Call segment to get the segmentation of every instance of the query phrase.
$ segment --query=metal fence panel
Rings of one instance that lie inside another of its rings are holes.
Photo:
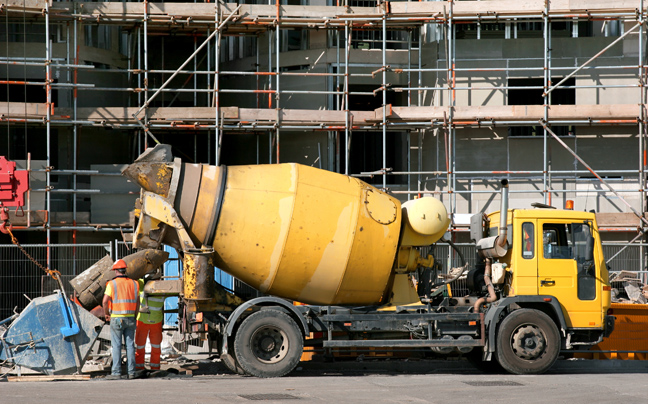
[[[116,240],[115,243],[115,257],[113,258],[117,259],[122,258],[135,252],[132,247],[132,242],[126,242],[118,240]]]
[[[57,282],[47,275],[30,260],[14,245],[0,245],[0,320],[12,315],[15,306],[20,310],[29,303],[28,299],[50,294],[55,289],[59,289]],[[52,269],[60,271],[66,292],[71,293],[72,289],[69,285],[69,280],[79,274],[112,251],[110,244],[58,244],[54,245],[40,244],[22,246],[33,258],[43,266],[47,266],[49,256]]]
[[[606,260],[613,256],[623,249],[620,254],[613,258],[608,264],[610,272],[618,272],[622,271],[637,272],[639,277],[644,283],[648,283],[648,273],[642,262],[642,253],[640,245],[631,245],[624,249],[625,244],[603,243],[604,256]],[[646,245],[644,249],[648,248]]]
[[[29,302],[25,296],[31,298],[46,295],[58,288],[58,284],[35,265],[14,245],[0,245],[0,320],[13,314],[14,307],[23,308]],[[115,241],[114,243],[98,244],[64,244],[50,245],[42,244],[24,245],[25,250],[40,263],[45,265],[50,257],[51,268],[61,272],[66,291],[71,294],[68,281],[108,254],[116,258],[125,256],[133,252],[130,248],[130,243]],[[611,271],[628,271],[637,272],[641,282],[648,283],[648,273],[642,265],[642,253],[640,245],[631,245],[625,249],[609,263]],[[441,262],[445,273],[449,268],[461,266],[459,255],[446,244],[440,244],[424,250],[424,254],[433,254],[437,260]],[[475,246],[467,243],[456,245],[472,267],[476,263]],[[248,297],[257,296],[259,292],[235,279],[234,288],[238,294]],[[623,245],[612,243],[603,243],[605,257],[611,257],[624,247]],[[464,280],[458,280],[452,286],[454,294],[459,296],[468,292]]]

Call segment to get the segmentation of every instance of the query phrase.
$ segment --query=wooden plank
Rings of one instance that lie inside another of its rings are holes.
[[[2,3],[7,7],[16,8],[37,9],[44,9],[44,2],[40,0],[6,0]]]
[[[282,111],[281,117],[282,121],[298,122],[311,124],[315,123],[338,122],[344,122],[345,115],[344,111],[326,110],[315,110],[317,111],[309,110],[287,109]]]
[[[55,226],[65,225],[69,226],[75,223],[72,212],[52,212],[50,216],[50,222]],[[27,211],[21,212],[18,216],[14,210],[9,210],[9,218],[12,225],[18,227],[27,226]],[[33,226],[39,226],[47,223],[47,215],[45,210],[31,210],[30,225]],[[90,219],[89,212],[77,212],[76,223],[79,224],[90,224]]]
[[[640,224],[640,220],[635,214],[631,213],[596,213],[596,219],[599,227],[638,227]],[[645,217],[648,218],[648,214],[645,214]]]
[[[40,117],[46,115],[47,111],[46,108],[45,103],[34,103],[4,102],[0,102],[0,114],[7,116],[20,116],[24,117],[35,116]]]
[[[549,118],[561,120],[601,120],[611,124],[634,121],[640,116],[640,106],[636,104],[615,104],[613,105],[555,105],[549,107]],[[544,118],[544,107],[540,105],[516,106],[459,106],[454,108],[454,118],[455,122],[468,121],[506,121],[539,120]],[[211,107],[158,107],[149,109],[149,117],[151,121],[175,122],[188,124],[209,122],[213,123],[215,119],[215,109]],[[132,116],[139,109],[136,107],[101,107],[97,108],[78,108],[77,113],[78,120],[109,124],[130,123],[136,122]],[[309,123],[332,123],[343,125],[345,121],[345,111],[288,109],[281,111],[281,121]],[[392,121],[429,122],[443,120],[448,111],[448,107],[392,107],[388,117]],[[224,107],[220,109],[223,119],[244,122],[274,122],[278,117],[275,109],[261,109],[230,107]],[[17,118],[43,117],[46,113],[44,105],[33,103],[27,104],[27,115],[25,115],[25,103],[0,103],[0,112],[4,117]],[[382,107],[372,111],[351,111],[354,124],[374,123],[382,120]],[[70,108],[56,108],[52,120],[68,119],[74,111]]]
[[[464,17],[468,16],[487,15],[526,14],[541,14],[545,9],[544,0],[500,0],[482,1],[475,0],[454,2],[452,15]],[[593,13],[602,12],[631,12],[636,9],[640,9],[640,0],[551,0],[549,9],[549,13],[567,13],[575,11],[588,11]],[[439,2],[390,2],[390,10],[392,14],[407,14],[428,15],[438,13],[449,12],[451,4],[447,1]]]
[[[8,376],[8,382],[31,382],[54,381],[79,380],[87,380],[91,379],[91,375],[31,375],[27,376]]]
[[[149,117],[150,120],[176,121],[182,122],[187,121],[196,121],[215,120],[215,108],[209,107],[154,107],[148,109]],[[106,123],[121,122],[134,122],[133,114],[138,111],[139,107],[100,107],[96,108],[77,108],[77,115],[78,119],[99,122],[106,121]],[[220,110],[223,117],[227,119],[238,119],[239,115],[239,107],[225,107]],[[69,108],[58,108],[55,112],[59,115],[71,115],[74,111]],[[138,117],[144,117],[143,111]]]
[[[616,0],[612,1],[608,0],[568,0],[568,9],[575,11],[584,11],[586,10],[598,12],[605,11],[628,10],[636,9],[641,10],[641,0]]]
[[[613,105],[554,105],[549,107],[549,118],[563,120],[603,120],[610,124],[636,120],[640,115],[640,106],[636,104],[615,104]],[[501,121],[532,120],[541,120],[544,115],[544,107],[539,105],[516,106],[459,106],[454,108],[454,121],[497,120]],[[157,107],[149,109],[149,120],[154,121],[179,122],[179,123],[210,122],[215,121],[215,107]],[[78,108],[77,113],[78,120],[110,124],[135,122],[132,116],[139,109],[135,107],[100,107],[98,108]],[[345,111],[288,109],[281,111],[280,119],[283,121],[309,123],[328,123],[345,124]],[[447,114],[448,107],[392,107],[388,117],[392,121],[430,122],[435,120],[442,121]],[[245,122],[256,122],[275,121],[277,117],[277,110],[230,107],[224,107],[219,110],[224,119]],[[12,118],[38,118],[46,115],[44,104],[32,103],[12,103],[0,102],[0,114]],[[374,111],[351,111],[355,124],[382,121],[382,108],[378,108]],[[72,108],[56,108],[53,120],[69,119],[73,112]]]
[[[544,0],[505,0],[479,1],[478,0],[454,2],[453,11],[454,16],[479,16],[498,14],[541,14],[544,10]],[[351,7],[319,6],[281,5],[281,17],[317,18],[321,20],[350,17],[376,16],[381,14],[379,7]],[[550,4],[550,13],[566,13],[575,11],[582,12],[586,10],[593,13],[602,12],[632,12],[640,7],[640,0],[553,0]],[[213,3],[158,3],[149,3],[149,16],[154,17],[175,17],[181,20],[189,16],[203,20],[213,18],[219,6]],[[143,3],[100,2],[79,3],[83,7],[82,14],[118,18],[142,16],[144,9]],[[390,2],[390,10],[392,15],[423,15],[430,16],[449,11],[450,5],[449,1],[429,2],[411,2]],[[260,18],[276,18],[276,5],[260,5],[242,5],[238,14],[249,19]],[[60,12],[69,13],[74,9],[74,2],[54,2],[51,6],[52,13]],[[220,9],[223,15],[228,15],[236,8],[237,3],[220,4]],[[5,5],[19,9],[24,7],[22,0],[6,0]],[[27,8],[43,8],[41,1],[27,0]]]
[[[640,116],[640,107],[636,104],[615,104],[613,105],[553,105],[549,107],[549,118],[564,120],[586,120],[586,119],[615,121],[620,120],[634,120]],[[544,107],[539,105],[521,106],[459,106],[454,108],[454,121],[492,120],[539,120],[544,118]],[[393,120],[414,121],[422,121],[443,120],[448,111],[448,107],[393,107],[389,118]],[[375,112],[375,120],[382,120],[382,108],[377,108]]]

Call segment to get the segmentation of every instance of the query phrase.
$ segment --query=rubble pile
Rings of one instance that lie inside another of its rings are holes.
[[[610,282],[612,289],[611,291],[612,297],[611,299],[613,303],[636,304],[648,304],[648,286],[641,281],[637,272],[621,271],[619,272],[612,272],[610,275]]]

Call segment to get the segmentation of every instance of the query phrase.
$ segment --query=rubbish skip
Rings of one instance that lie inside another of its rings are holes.
[[[56,294],[33,299],[29,304],[11,324],[4,331],[0,328],[0,360],[7,366],[23,366],[48,375],[59,375],[72,374],[80,371],[104,323],[85,309],[67,299],[64,295],[57,291]],[[12,318],[2,321],[8,323]]]

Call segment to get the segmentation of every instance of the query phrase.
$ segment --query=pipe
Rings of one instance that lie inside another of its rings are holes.
[[[478,299],[475,303],[473,308],[473,312],[475,313],[479,312],[480,307],[485,303],[490,303],[494,302],[498,300],[491,280],[492,266],[492,259],[488,258],[484,260],[486,265],[485,267],[484,280],[486,284],[488,291],[489,296]]]
[[[349,102],[349,79],[350,75],[349,68],[349,62],[352,37],[352,29],[349,25],[349,23],[345,23],[345,43],[346,41],[345,52],[344,89],[343,109],[345,112],[345,174],[349,176],[349,168],[350,164],[349,160],[350,154],[350,145],[351,137],[350,128],[351,124]]]
[[[49,16],[49,3],[45,3],[45,50],[47,63],[45,67],[46,84],[45,88],[46,92],[46,167],[51,169],[51,126],[52,104],[52,88],[51,90],[52,76],[51,65],[49,62],[51,55],[50,25]],[[49,191],[52,189],[51,184],[51,172],[46,172],[46,185],[45,189],[46,201],[46,209],[48,213],[46,223],[46,239],[48,245],[51,243],[51,222],[49,212],[51,212],[51,194]],[[47,249],[47,267],[51,269],[51,257],[49,246]]]
[[[386,70],[387,65],[386,58],[387,49],[386,46],[386,37],[387,33],[386,24],[386,3],[383,9],[382,24],[382,88],[382,152],[382,169],[387,169],[387,142],[386,138],[387,128],[387,121],[386,117],[387,113],[387,93]],[[387,190],[387,175],[382,177],[383,190]]]
[[[214,71],[215,69],[214,77],[213,104],[215,116],[214,155],[215,166],[220,165],[220,160],[221,146],[220,142],[222,129],[220,125],[223,123],[219,121],[220,115],[220,95],[221,91],[220,84],[220,58],[222,42],[221,30],[221,21],[222,15],[220,11],[215,15],[215,29],[214,33],[218,33],[216,37],[215,50]]]
[[[543,21],[543,36],[544,40],[543,57],[543,86],[545,86],[545,90],[543,91],[544,117],[545,122],[549,119],[548,114],[548,105],[550,101],[548,96],[549,92],[546,88],[550,86],[549,81],[550,83],[551,78],[549,74],[549,57],[550,59],[549,49],[550,45],[549,40],[549,33],[550,35],[548,12],[549,14],[549,3],[545,2],[544,16]],[[545,128],[543,132],[543,201],[546,205],[548,202],[548,176],[548,170],[549,170],[547,162],[548,158],[548,145],[547,132]]]

